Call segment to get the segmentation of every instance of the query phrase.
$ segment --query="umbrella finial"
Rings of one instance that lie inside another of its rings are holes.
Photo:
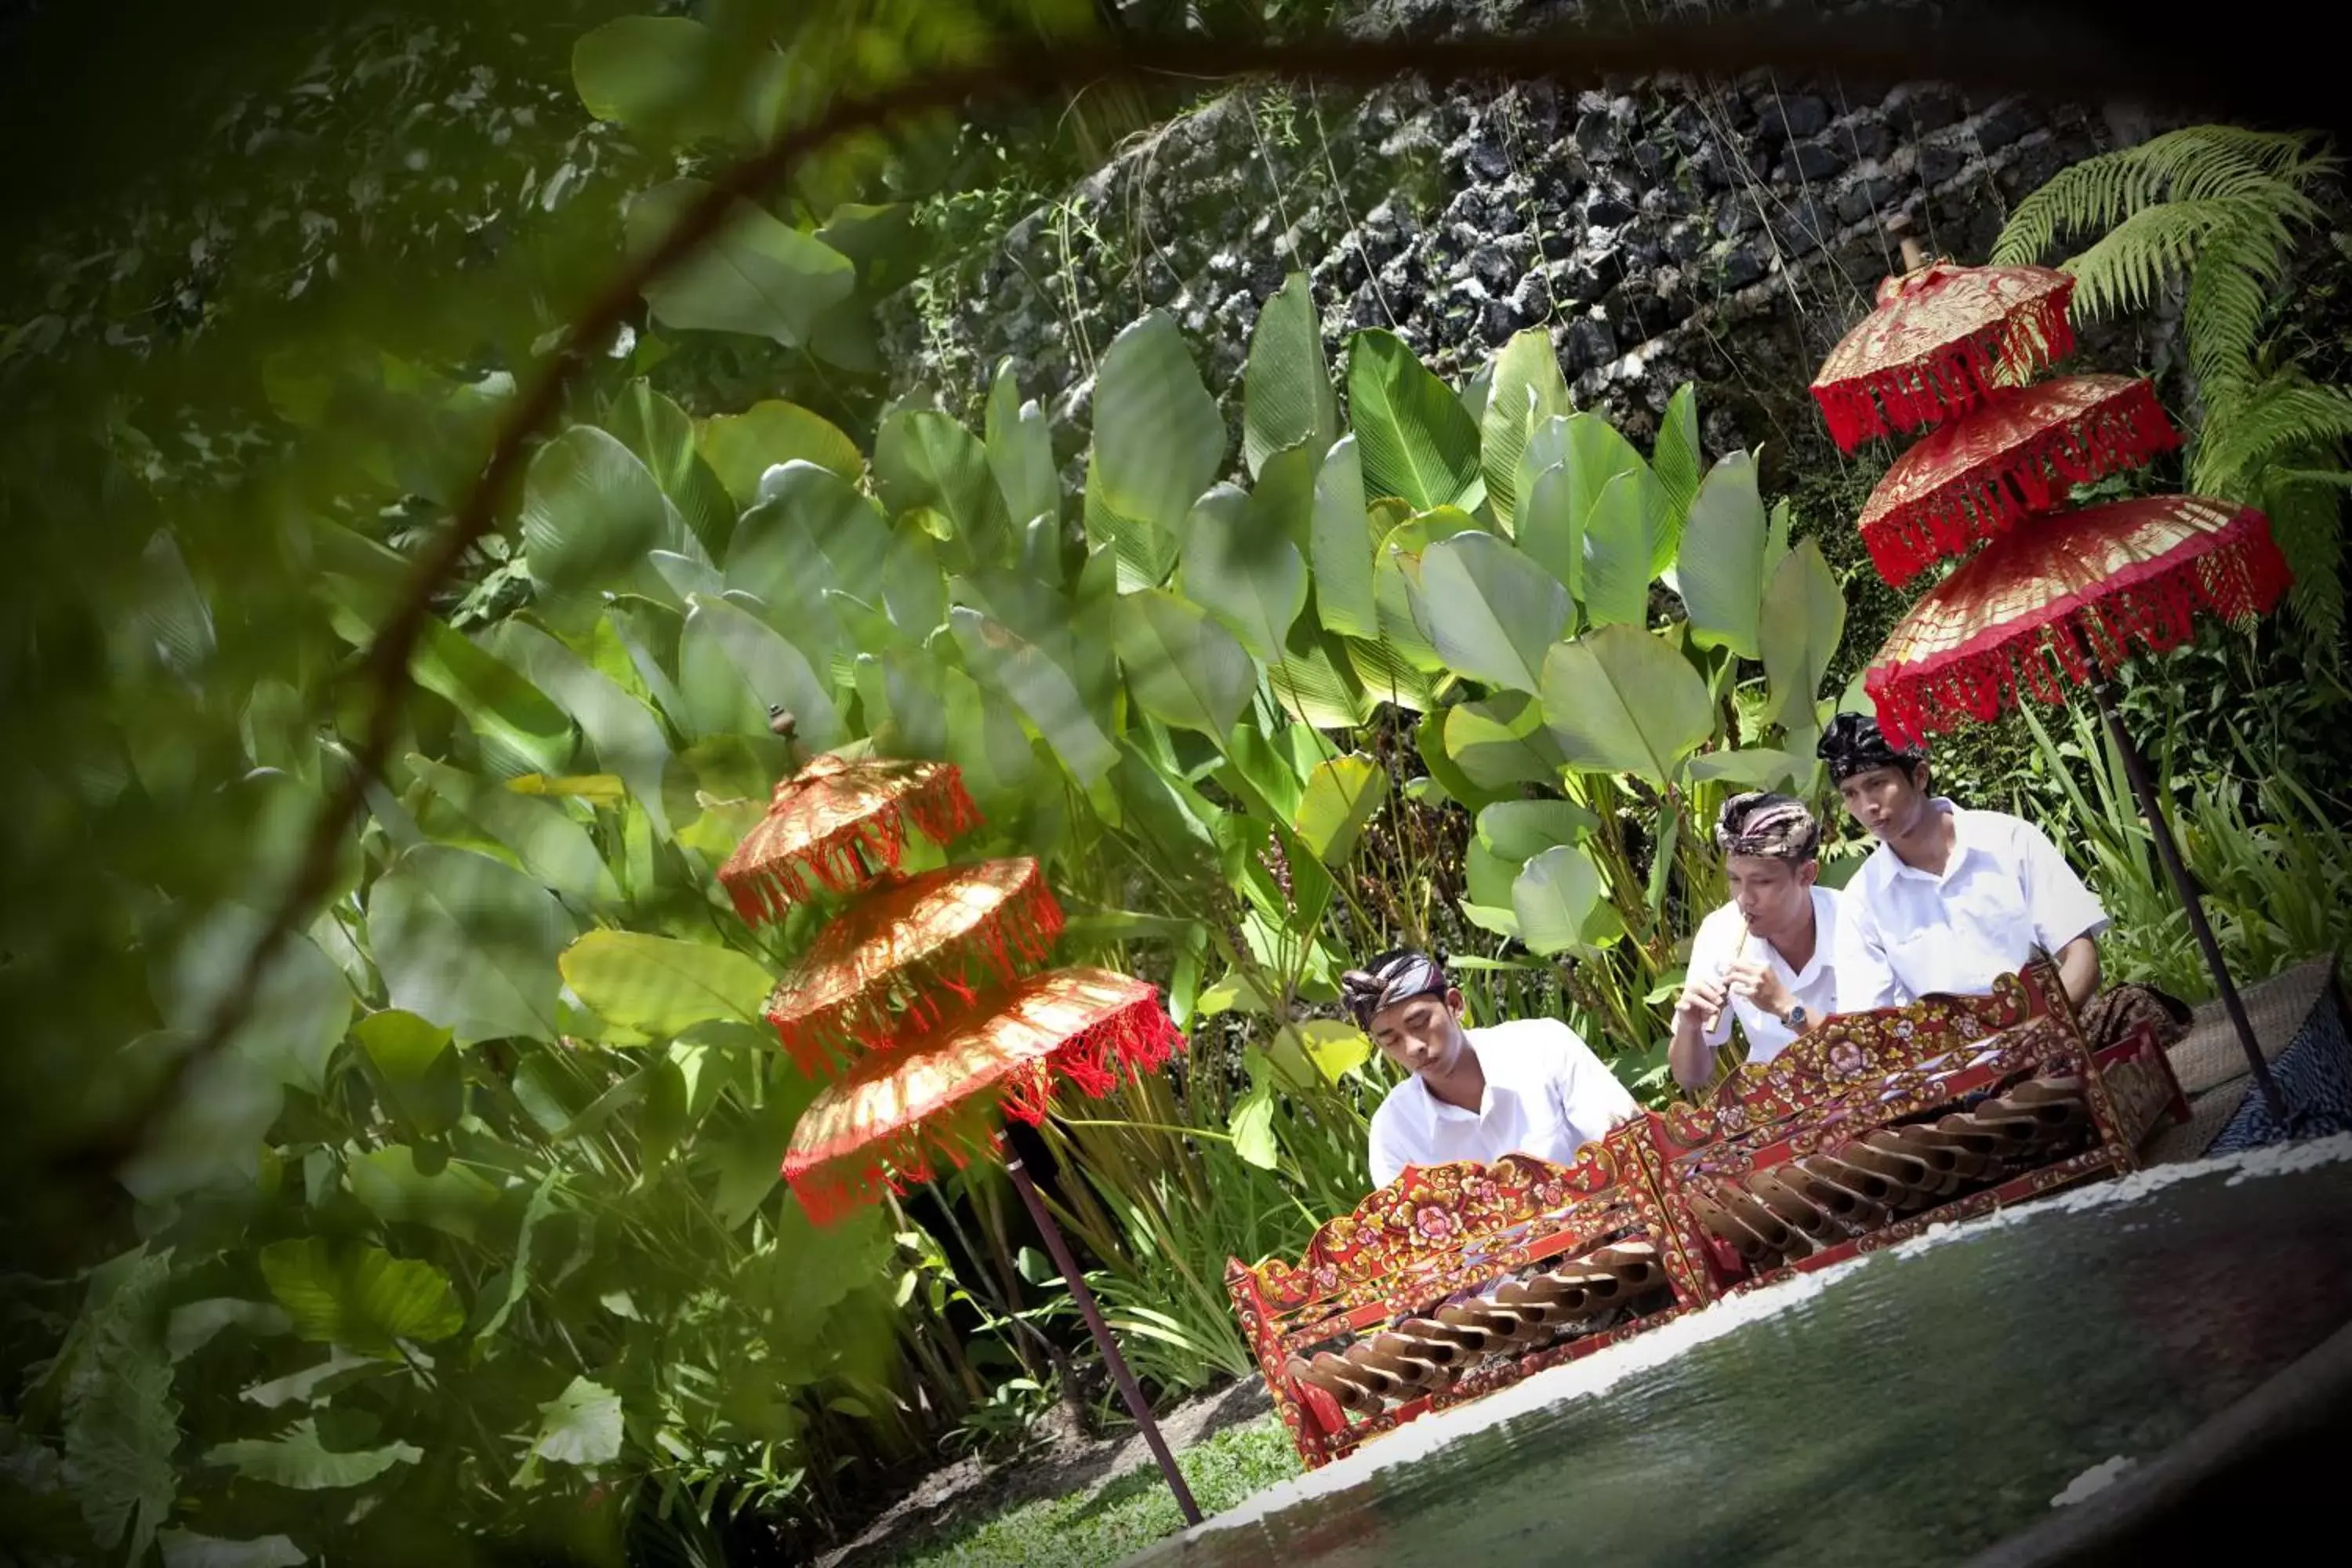
[[[1924,247],[1912,232],[1913,221],[1909,212],[1898,212],[1888,218],[1885,226],[1885,232],[1899,242],[1906,275],[1918,271],[1927,264],[1928,258]]]

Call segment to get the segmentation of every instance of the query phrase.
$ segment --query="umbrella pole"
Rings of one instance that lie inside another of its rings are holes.
[[[2181,902],[2272,1119],[2283,1132],[2290,1129],[2289,1113],[2206,916],[2200,894],[2181,857],[2147,762],[2131,737],[2114,700],[2111,679],[2095,670],[2091,683],[2095,698],[2110,736],[2116,745],[2149,828],[2159,859]]]
[[[1188,1525],[1200,1524],[1203,1517],[1163,1437],[1139,1385],[1109,1331],[1057,1224],[1054,1221],[1019,1154],[1008,1152],[1007,1169],[1055,1263],[1059,1269],[1132,1417],[1137,1423]]]

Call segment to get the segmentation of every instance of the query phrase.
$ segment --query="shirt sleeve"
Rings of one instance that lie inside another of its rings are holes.
[[[1851,889],[1841,900],[1833,952],[1838,1013],[1855,1013],[1899,1005],[1909,1000],[1886,955],[1882,935],[1863,898]]]
[[[1375,1110],[1370,1123],[1368,1152],[1368,1161],[1374,1189],[1385,1187],[1396,1179],[1409,1161],[1408,1152],[1401,1146],[1394,1117],[1383,1115],[1385,1103]]]
[[[1552,1054],[1554,1083],[1563,1118],[1587,1142],[1600,1138],[1613,1126],[1640,1113],[1640,1107],[1626,1088],[1566,1023],[1549,1019],[1546,1046]]]
[[[2100,934],[2110,922],[2101,904],[2048,837],[2032,824],[2020,821],[2015,829],[2024,894],[2036,942],[2053,955],[2076,937]]]
[[[1686,979],[1720,979],[1729,962],[1725,923],[1719,911],[1703,921],[1695,937],[1686,973]],[[1701,1036],[1707,1046],[1717,1049],[1728,1041],[1732,1024],[1732,1008],[1727,1005],[1717,1015],[1715,1027]]]

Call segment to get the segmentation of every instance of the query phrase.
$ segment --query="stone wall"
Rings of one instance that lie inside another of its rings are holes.
[[[1546,327],[1580,404],[1603,406],[1641,441],[1676,384],[1697,382],[1708,452],[1765,445],[1769,466],[1832,460],[1805,388],[1822,354],[1867,307],[1870,290],[1895,261],[1885,220],[1906,211],[1929,249],[1979,261],[2013,202],[2060,167],[2115,140],[2101,114],[2010,97],[1979,101],[1942,84],[1912,82],[1874,90],[1757,74],[1734,81],[1622,82],[1611,91],[1430,89],[1406,83],[1360,96],[1253,87],[1212,99],[1004,232],[1000,245],[956,257],[886,306],[887,358],[902,369],[901,395],[971,412],[1000,358],[1011,358],[1024,394],[1045,401],[1066,459],[1083,448],[1093,362],[1120,327],[1151,308],[1175,316],[1237,429],[1242,362],[1260,303],[1292,269],[1310,274],[1335,361],[1352,330],[1391,327],[1441,373],[1460,381],[1517,330]],[[1415,4],[1402,26],[1460,26],[1449,6]],[[1521,3],[1505,21],[1549,9]]]

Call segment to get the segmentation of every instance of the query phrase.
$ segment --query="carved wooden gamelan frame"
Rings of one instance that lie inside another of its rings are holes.
[[[1495,1163],[1413,1167],[1315,1234],[1298,1262],[1229,1263],[1227,1288],[1275,1404],[1307,1467],[1313,1469],[1425,1413],[1475,1400],[1544,1368],[1575,1359],[1719,1298],[1886,1246],[1924,1230],[2109,1172],[2135,1169],[2137,1144],[2166,1112],[2185,1120],[2187,1106],[2155,1037],[2144,1031],[2095,1053],[2066,999],[2054,967],[2044,960],[2000,980],[1986,997],[1932,997],[1912,1005],[1831,1017],[1768,1063],[1742,1066],[1701,1106],[1681,1105],[1627,1121],[1563,1166],[1516,1154]],[[1750,1200],[1740,1184],[1753,1173],[1850,1148],[1864,1134],[1910,1126],[2032,1080],[2064,1084],[2087,1113],[2087,1126],[2046,1160],[1916,1212],[1867,1214],[1780,1250],[1745,1257],[1700,1217]],[[1419,1390],[1351,1419],[1325,1392],[1293,1375],[1303,1360],[1497,1280],[1627,1244],[1653,1246],[1666,1289],[1644,1298],[1650,1310],[1616,1317],[1594,1331],[1522,1352],[1494,1352],[1444,1387]]]

